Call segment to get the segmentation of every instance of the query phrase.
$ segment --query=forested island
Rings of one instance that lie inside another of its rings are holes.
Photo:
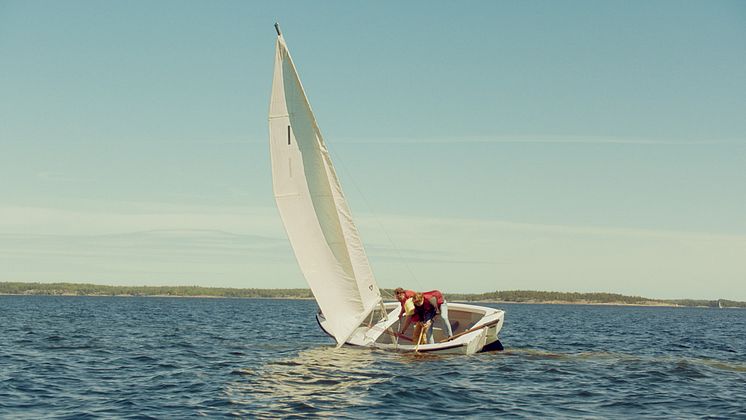
[[[11,295],[51,295],[74,296],[155,296],[180,297],[260,298],[291,299],[313,299],[310,289],[299,288],[295,289],[218,288],[195,286],[115,286],[73,283],[46,283],[0,282],[0,294]],[[721,299],[717,300],[679,299],[651,299],[643,297],[608,293],[590,293],[515,290],[511,291],[499,291],[477,294],[446,293],[446,298],[451,301],[466,302],[546,303],[559,304],[593,304],[663,306],[746,308],[746,302]],[[393,296],[393,289],[382,289],[382,295],[389,297]]]

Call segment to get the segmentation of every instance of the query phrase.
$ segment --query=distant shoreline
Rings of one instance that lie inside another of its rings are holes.
[[[683,307],[685,306],[661,302],[649,303],[636,303],[614,302],[594,302],[572,301],[507,301],[477,300],[472,301],[460,301],[458,302],[471,303],[493,303],[497,304],[501,303],[518,304],[523,304],[530,305],[534,304],[539,305],[585,305],[608,306],[624,306],[647,307]]]
[[[71,297],[115,297],[138,298],[183,298],[188,299],[192,298],[199,299],[255,299],[278,300],[314,300],[314,297],[281,297],[262,297],[240,296],[224,296],[202,295],[170,295],[166,294],[162,295],[154,295],[116,294],[86,294],[64,293],[0,293],[0,296],[48,296]]]
[[[309,300],[314,299],[310,289],[245,289],[190,286],[115,286],[75,283],[50,283],[0,282],[0,295],[21,296],[37,295],[52,296],[149,297],[212,298],[294,299]],[[453,302],[507,304],[538,304],[624,306],[653,307],[673,307],[746,308],[746,302],[742,302],[722,299],[713,300],[693,299],[655,299],[602,292],[586,293],[518,290],[468,294],[458,293],[445,293],[446,299]],[[385,300],[393,300],[393,289],[380,289]]]
[[[712,308],[707,306],[680,305],[669,303],[635,303],[613,302],[546,301],[516,301],[494,300],[460,300],[449,300],[456,303],[474,304],[507,304],[530,305],[575,305],[598,306],[618,306],[641,307],[700,308]],[[51,296],[68,297],[139,298],[164,298],[187,299],[250,299],[273,300],[316,300],[312,297],[290,297],[286,296],[272,297],[243,297],[196,295],[185,296],[175,295],[137,295],[123,294],[117,295],[89,294],[85,295],[68,293],[69,294],[22,294],[0,293],[0,296]],[[738,309],[741,307],[725,307],[722,309]],[[393,301],[393,299],[383,299],[386,301]]]
[[[252,299],[275,300],[316,300],[312,297],[290,297],[286,296],[270,297],[242,297],[199,295],[191,295],[187,296],[177,295],[143,295],[121,294],[85,294],[63,293],[0,293],[0,296],[48,296],[71,297],[113,297],[136,298],[155,298],[198,299]],[[643,303],[635,304],[631,304],[620,302],[583,302],[561,301],[526,301],[522,302],[516,301],[480,300],[450,300],[455,302],[471,304],[484,303],[496,304],[505,303],[512,304],[541,305],[592,305],[615,306],[644,306],[679,307],[679,305],[661,303],[657,304],[647,304]],[[393,301],[393,299],[384,299],[384,301]]]
[[[242,289],[193,286],[112,286],[76,283],[40,283],[0,282],[0,296],[48,296],[125,297],[181,298],[214,299],[271,299],[314,300],[310,289]],[[609,293],[552,292],[524,290],[513,290],[476,294],[445,293],[447,299],[453,302],[474,303],[541,305],[581,305],[614,306],[658,307],[746,308],[746,302],[726,300],[664,299],[653,299]],[[393,289],[381,289],[385,300],[393,301]]]

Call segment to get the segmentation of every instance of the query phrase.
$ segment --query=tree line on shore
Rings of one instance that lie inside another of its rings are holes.
[[[298,288],[294,289],[221,288],[194,286],[115,286],[73,283],[46,283],[0,282],[0,294],[25,295],[64,295],[87,296],[155,296],[202,297],[305,299],[314,297],[309,289]],[[739,307],[746,308],[746,302],[721,299],[717,300],[679,299],[651,299],[638,296],[629,296],[612,293],[591,293],[514,290],[510,291],[499,291],[477,294],[445,293],[446,299],[451,301],[472,302],[485,301],[527,303],[580,303],[603,304],[659,305],[711,307]],[[382,289],[382,295],[393,297],[393,289]]]
[[[479,294],[450,294],[450,300],[458,301],[462,300],[471,301],[494,301],[524,303],[540,303],[544,302],[557,303],[589,303],[643,305],[667,305],[701,307],[746,307],[746,302],[742,302],[722,299],[714,300],[692,299],[653,299],[637,296],[629,296],[615,293],[593,292],[589,293],[517,290],[510,291],[498,291]]]
[[[0,294],[27,295],[66,295],[89,296],[164,296],[187,297],[220,297],[243,298],[313,298],[310,289],[255,289],[221,288],[194,286],[117,286],[71,283],[34,283],[12,282],[0,282]]]

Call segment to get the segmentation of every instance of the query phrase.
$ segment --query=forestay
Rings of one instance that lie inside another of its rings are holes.
[[[278,32],[272,92],[269,115],[271,160],[274,192],[278,208],[298,263],[329,325],[329,330],[339,345],[343,344],[360,324],[381,302],[381,297],[361,241],[319,129],[283,37]]]

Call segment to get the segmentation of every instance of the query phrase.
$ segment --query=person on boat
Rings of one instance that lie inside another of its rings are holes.
[[[419,321],[412,318],[413,314],[413,310],[407,311],[407,306],[412,306],[407,304],[407,301],[411,299],[415,296],[416,292],[412,290],[406,290],[398,286],[394,291],[396,299],[401,303],[401,309],[399,314],[400,324],[404,328],[400,328],[400,334],[404,334],[404,333],[414,320],[414,322]],[[405,317],[403,321],[402,323],[402,317]]]
[[[415,296],[416,292],[412,290],[406,290],[401,287],[399,287],[394,290],[395,296],[402,306],[399,316],[401,318],[405,311],[404,307],[406,300]]]
[[[415,294],[413,301],[415,308],[415,314],[420,322],[419,327],[427,329],[427,343],[434,344],[433,333],[433,323],[436,317],[444,324],[444,333],[447,333],[447,338],[453,335],[448,315],[448,308],[447,303],[441,292],[437,290]],[[420,330],[416,327],[415,336],[419,338]]]

